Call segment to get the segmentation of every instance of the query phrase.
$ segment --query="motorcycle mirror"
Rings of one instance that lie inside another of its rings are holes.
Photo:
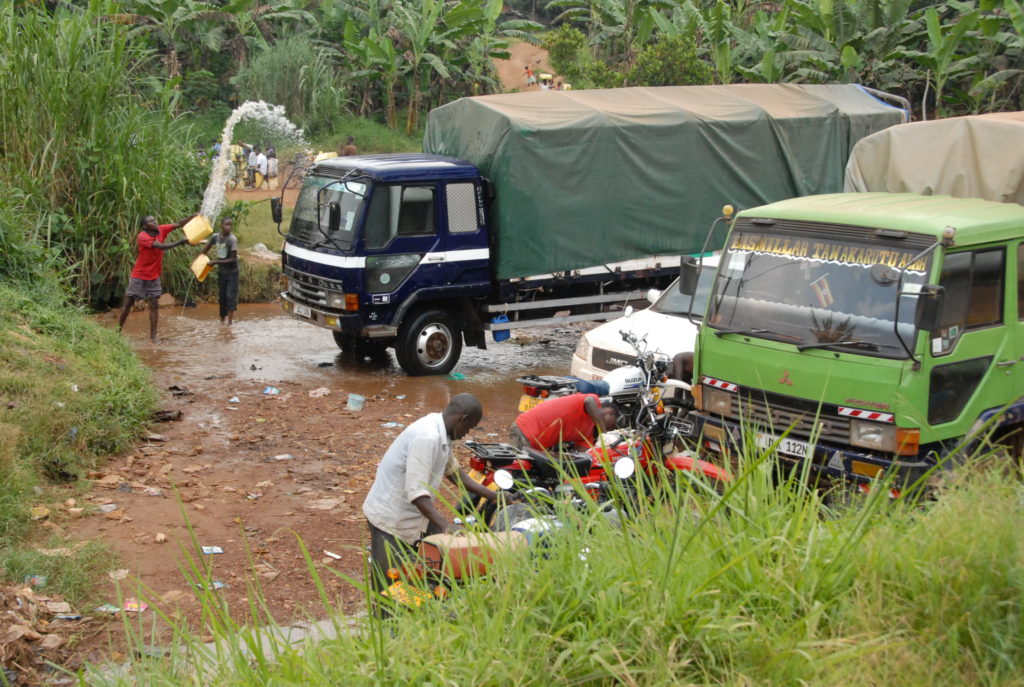
[[[510,490],[514,485],[514,480],[512,476],[508,471],[502,469],[496,471],[494,475],[494,481],[497,485],[497,486],[503,490]]]
[[[614,474],[620,479],[626,479],[632,476],[635,471],[635,464],[633,459],[628,457],[623,457],[616,462],[613,469]]]

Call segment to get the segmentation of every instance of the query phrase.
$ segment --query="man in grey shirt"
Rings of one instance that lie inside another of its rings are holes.
[[[454,485],[459,483],[476,496],[496,501],[498,494],[475,481],[456,463],[450,442],[461,438],[482,420],[482,407],[474,396],[464,393],[453,396],[444,411],[428,415],[411,424],[394,441],[379,464],[374,482],[363,504],[363,512],[367,519],[371,537],[371,587],[376,593],[387,587],[386,572],[389,567],[395,567],[396,562],[414,555],[416,543],[422,536],[450,530],[453,526],[434,504],[433,497],[440,485],[442,477],[447,477]]]
[[[221,222],[221,231],[209,239],[201,254],[206,254],[216,245],[215,259],[210,259],[210,264],[218,266],[218,298],[221,324],[225,323],[230,326],[233,322],[233,315],[237,308],[239,280],[238,253],[238,238],[232,234],[233,220],[226,216]]]

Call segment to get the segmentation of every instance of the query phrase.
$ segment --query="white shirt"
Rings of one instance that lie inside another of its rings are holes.
[[[372,525],[411,544],[421,537],[428,524],[428,520],[411,501],[425,495],[433,498],[445,474],[458,474],[459,467],[454,458],[450,441],[445,429],[441,413],[433,413],[414,422],[399,435],[386,452],[377,469],[375,480],[368,493],[363,505],[364,514]]]
[[[267,159],[265,155],[261,152],[256,159],[256,165],[263,176],[267,176]]]
[[[256,153],[253,151],[249,153],[247,161],[250,167],[255,167],[257,159]]]

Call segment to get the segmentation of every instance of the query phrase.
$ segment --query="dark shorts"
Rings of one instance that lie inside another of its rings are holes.
[[[161,296],[163,292],[160,278],[149,280],[145,280],[134,278],[130,278],[125,294],[127,296],[145,300],[153,299],[157,299]]]
[[[225,269],[221,267],[218,272],[218,299],[221,319],[226,317],[227,313],[233,311],[237,310],[239,282],[239,271],[237,268],[231,269]]]

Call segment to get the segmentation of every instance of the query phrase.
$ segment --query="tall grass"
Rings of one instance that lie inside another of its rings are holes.
[[[179,628],[186,649],[166,663],[136,664],[131,678],[90,675],[91,684],[417,684],[563,684],[882,685],[1019,684],[1024,641],[1019,622],[1024,612],[1024,546],[1016,532],[1024,491],[1019,480],[993,472],[971,473],[932,502],[889,502],[881,489],[848,511],[829,513],[814,492],[795,485],[776,487],[774,456],[752,453],[722,498],[701,482],[657,494],[660,506],[641,509],[620,531],[589,510],[561,509],[558,517],[566,524],[539,546],[501,556],[489,577],[455,588],[445,602],[429,603],[386,622],[363,618],[353,632],[335,615],[338,637],[297,646],[282,640],[280,628],[258,631],[252,626],[270,620],[254,600],[248,626],[239,626],[213,598],[205,601],[210,625],[220,628],[213,651]],[[335,613],[320,576],[330,574],[309,560],[310,583],[320,589],[326,613]]]
[[[0,178],[16,190],[28,215],[37,219],[21,243],[35,241],[45,250],[57,249],[74,275],[73,285],[83,301],[106,302],[118,298],[134,255],[134,240],[141,215],[153,214],[163,219],[180,217],[198,204],[205,172],[186,145],[172,114],[175,90],[151,76],[157,68],[150,53],[128,42],[124,28],[91,11],[61,5],[51,13],[6,2],[0,8],[0,113]]]

